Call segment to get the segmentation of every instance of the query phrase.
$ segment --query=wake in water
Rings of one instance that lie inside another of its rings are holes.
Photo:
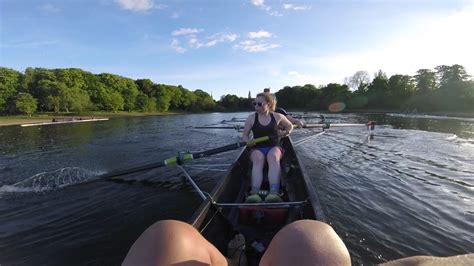
[[[50,172],[45,172],[39,173],[26,179],[11,185],[4,185],[0,187],[0,192],[20,193],[37,192],[44,192],[48,191],[57,190],[68,186],[85,182],[89,181],[97,176],[97,172],[90,171],[77,167],[66,167]]]
[[[430,119],[439,120],[457,120],[461,121],[474,122],[474,118],[459,117],[451,116],[430,115],[422,114],[408,114],[392,113],[388,113],[387,116],[397,117],[412,118]]]

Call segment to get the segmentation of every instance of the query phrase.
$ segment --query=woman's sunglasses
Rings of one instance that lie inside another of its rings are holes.
[[[252,102],[253,105],[256,106],[262,107],[264,103],[260,102]]]

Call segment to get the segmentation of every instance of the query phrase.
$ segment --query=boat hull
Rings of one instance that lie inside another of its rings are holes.
[[[49,122],[32,123],[26,124],[21,124],[21,128],[22,127],[38,126],[51,125],[63,124],[76,123],[91,122],[102,121],[106,121],[110,119],[108,118],[94,118],[92,119],[65,119],[59,120],[53,119],[53,121]]]
[[[292,140],[288,137],[283,139],[281,144],[285,151],[284,156],[281,161],[282,175],[282,190],[284,202],[279,204],[245,204],[244,201],[250,187],[251,163],[249,159],[250,150],[247,148],[243,149],[237,159],[232,165],[226,175],[210,194],[211,198],[204,201],[195,212],[190,220],[190,224],[194,226],[205,238],[219,249],[224,255],[231,256],[227,249],[230,240],[238,233],[245,235],[245,253],[249,265],[258,265],[261,256],[275,234],[285,225],[300,219],[311,219],[325,222],[326,220],[317,196],[316,192],[299,159],[294,148]],[[263,189],[269,185],[264,182]]]

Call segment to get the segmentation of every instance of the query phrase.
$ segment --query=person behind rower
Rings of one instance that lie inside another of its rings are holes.
[[[279,113],[285,116],[292,124],[297,125],[297,127],[301,128],[305,127],[305,125],[303,121],[292,116],[288,114],[288,112],[284,109],[280,107],[276,107],[275,112]],[[270,93],[270,88],[265,88],[264,91],[264,93]],[[276,96],[275,98],[274,96],[275,106],[277,103]]]
[[[280,171],[281,173],[280,163],[284,150],[279,144],[279,140],[276,136],[281,137],[289,135],[293,129],[293,126],[287,118],[281,114],[274,112],[275,108],[274,96],[270,93],[259,93],[253,102],[256,112],[249,115],[245,123],[242,138],[243,141],[247,141],[251,130],[254,138],[266,136],[274,136],[270,140],[259,143],[251,150],[250,158],[252,162],[251,189],[250,194],[247,198],[246,202],[251,203],[257,203],[262,201],[259,194],[263,179],[263,169],[266,161],[268,164],[268,178],[270,186],[270,192],[265,198],[265,202],[281,202],[282,200],[278,195],[280,187]],[[279,129],[281,126],[283,130]]]

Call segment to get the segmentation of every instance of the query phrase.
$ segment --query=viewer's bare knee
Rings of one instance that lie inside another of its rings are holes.
[[[350,257],[347,249],[342,241],[330,226],[321,222],[310,220],[300,220],[292,223],[286,226],[277,233],[271,242],[270,245],[262,258],[261,265],[350,265]]]
[[[207,240],[203,238],[201,234],[190,225],[183,222],[171,220],[163,220],[155,223],[148,228],[136,241],[132,246],[125,259],[122,265],[169,265],[175,263],[181,263],[185,262],[190,263],[194,262],[198,263],[211,264],[214,262],[219,262],[225,259]]]

